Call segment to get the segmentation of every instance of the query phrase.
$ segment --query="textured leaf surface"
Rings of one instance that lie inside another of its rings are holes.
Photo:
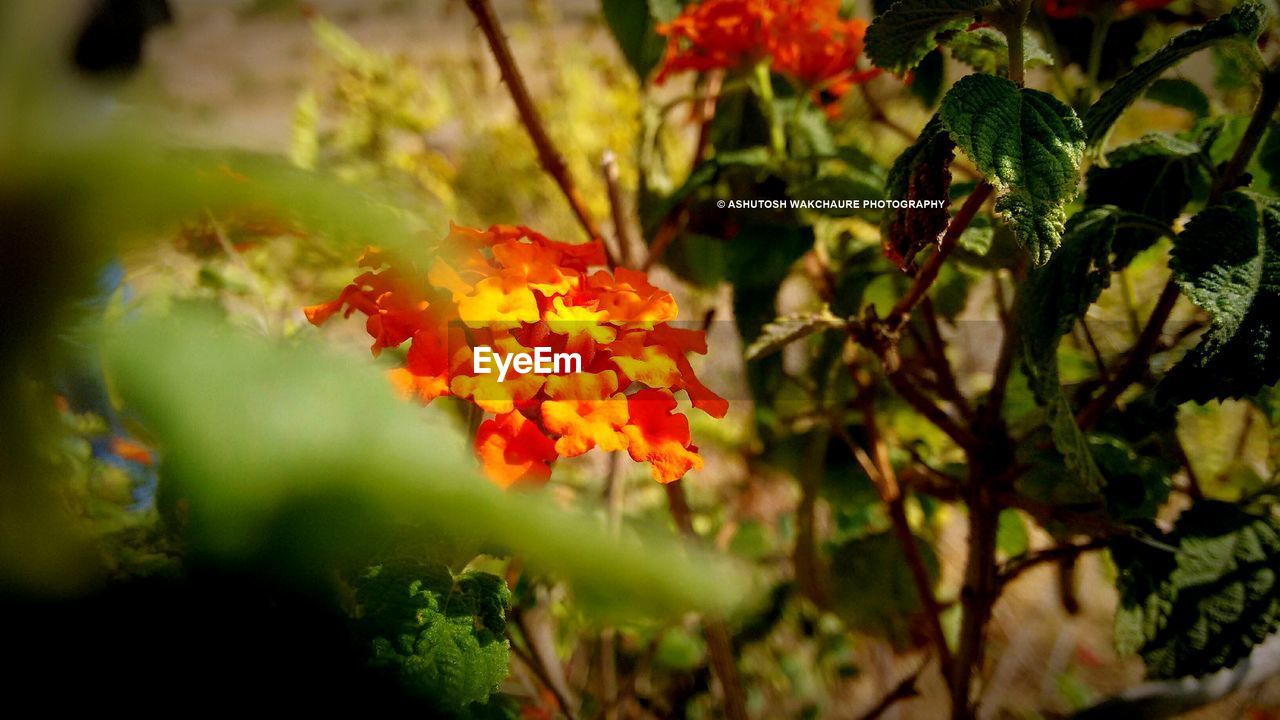
[[[1155,228],[1127,227],[1118,230],[1115,243],[1116,267],[1124,267],[1139,253],[1152,245],[1162,234],[1159,227],[1170,228],[1192,197],[1193,184],[1201,181],[1205,173],[1198,159],[1201,149],[1200,145],[1163,134],[1152,134],[1116,149],[1106,155],[1107,164],[1092,166],[1086,177],[1086,204],[1091,206],[1112,205],[1153,220]]]
[[[748,361],[779,350],[791,343],[827,329],[843,329],[847,322],[831,314],[827,309],[817,313],[802,313],[779,318],[765,325],[757,339],[746,349],[745,356]]]
[[[1171,551],[1130,540],[1113,548],[1120,599],[1115,629],[1117,647],[1123,652],[1140,651],[1147,665],[1147,675],[1159,678],[1197,676],[1235,665],[1280,624],[1280,597],[1275,578],[1280,565],[1280,523],[1271,515],[1254,515],[1233,504],[1202,500],[1179,516],[1173,532],[1161,540],[1175,549]]]
[[[504,580],[492,574],[470,571],[454,576],[445,565],[403,561],[373,566],[356,583],[356,598],[361,610],[361,626],[370,634],[374,665],[395,669],[405,686],[445,709],[456,710],[470,704],[486,702],[507,674],[509,649],[505,634],[505,616],[511,597]]]
[[[1084,115],[1084,123],[1090,146],[1096,146],[1102,143],[1111,127],[1128,106],[1139,97],[1167,70],[1190,55],[1219,43],[1230,41],[1251,44],[1267,24],[1269,12],[1263,4],[1254,0],[1245,0],[1227,14],[1201,26],[1180,34],[1158,51],[1121,78],[1097,100]]]
[[[1248,395],[1280,379],[1280,348],[1276,348],[1280,322],[1280,201],[1236,191],[1225,196],[1222,204],[1207,208],[1196,215],[1175,241],[1170,264],[1179,287],[1193,302],[1210,313],[1213,322],[1198,344],[1167,375],[1159,388],[1166,398],[1200,401]]]
[[[891,72],[902,73],[912,69],[939,44],[939,35],[965,29],[979,11],[995,4],[992,0],[899,0],[885,12],[877,17],[867,30],[865,47],[868,56],[876,66]]]
[[[1007,71],[1009,50],[1007,37],[1001,32],[991,27],[981,27],[966,32],[958,33],[946,43],[955,59],[966,64],[983,73],[994,74],[1000,71]],[[1036,35],[1024,29],[1023,34],[1025,67],[1031,68],[1053,64],[1053,58],[1041,45]]]
[[[974,74],[961,79],[951,88],[941,105],[940,116],[952,138],[1000,192],[995,209],[1005,217],[1037,264],[1043,264],[1059,245],[1066,218],[1063,207],[1076,193],[1085,139],[1081,121],[1070,108],[1047,93],[1019,87],[1007,80],[989,75]]]
[[[887,197],[896,199],[941,200],[948,201],[951,181],[950,167],[955,147],[939,117],[935,116],[923,129],[915,142],[901,153],[889,171],[885,185]],[[936,240],[945,229],[950,217],[946,205],[936,209],[897,209],[886,212],[882,217],[882,248],[886,256],[901,268],[908,265],[915,253]]]
[[[1092,455],[1088,440],[1075,421],[1073,412],[1061,389],[1057,351],[1059,341],[1085,313],[1110,282],[1109,256],[1118,225],[1117,212],[1110,207],[1079,212],[1068,223],[1062,247],[1047,264],[1030,272],[1020,292],[1018,310],[1019,348],[1025,375],[1038,404],[1044,408],[1054,445],[1063,456],[1067,469],[1089,490],[1098,490],[1105,483]]]

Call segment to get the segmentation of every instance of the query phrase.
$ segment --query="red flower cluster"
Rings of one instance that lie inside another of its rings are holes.
[[[1056,19],[1067,19],[1075,17],[1081,14],[1092,14],[1097,12],[1105,5],[1114,5],[1119,15],[1131,15],[1135,13],[1159,10],[1169,5],[1174,0],[1126,0],[1122,2],[1114,2],[1114,0],[1045,0],[1044,9],[1047,16]]]
[[[656,79],[659,83],[678,72],[741,68],[768,59],[773,70],[790,77],[812,91],[823,91],[838,97],[854,85],[874,77],[879,71],[858,71],[857,62],[862,50],[867,23],[861,20],[841,18],[839,0],[706,0],[685,8],[681,15],[657,29],[668,41],[665,59]]]
[[[683,390],[696,407],[719,419],[727,412],[727,402],[705,387],[694,374],[686,355],[707,353],[705,333],[670,326],[678,314],[674,297],[649,283],[646,274],[625,269],[588,271],[606,262],[600,242],[574,245],[552,240],[525,227],[495,226],[485,231],[455,225],[426,268],[370,248],[359,261],[367,269],[333,301],[305,309],[308,319],[318,326],[340,311],[364,313],[374,355],[410,341],[404,367],[392,371],[392,381],[405,393],[427,403],[439,396],[456,396],[494,415],[479,426],[475,447],[489,477],[503,488],[517,482],[546,482],[554,459],[581,455],[596,446],[606,451],[626,450],[634,460],[649,462],[656,481],[671,482],[702,465],[685,416],[677,413],[674,392]],[[581,360],[581,372],[512,372],[505,377],[475,371],[476,348],[483,346],[518,370],[512,359],[545,347],[548,353],[571,353]]]

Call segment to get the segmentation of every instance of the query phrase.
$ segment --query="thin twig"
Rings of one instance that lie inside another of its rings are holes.
[[[545,172],[552,177],[569,203],[579,223],[590,238],[595,239],[603,237],[571,177],[567,164],[548,134],[516,63],[508,42],[489,0],[464,0],[476,19],[481,30],[485,36],[523,124],[535,147],[540,164]]]
[[[871,708],[860,716],[858,720],[875,720],[880,717],[895,704],[901,701],[916,697],[920,694],[917,685],[919,678],[927,664],[927,660],[904,678]]]
[[[1110,543],[1104,539],[1094,539],[1087,542],[1076,544],[1065,544],[1046,549],[1028,552],[1013,558],[1002,565],[998,572],[1001,585],[1005,585],[1012,581],[1025,572],[1041,564],[1077,557],[1082,554],[1087,552],[1106,548]]]
[[[602,154],[601,167],[611,211],[611,216],[614,227],[614,236],[616,248],[606,241],[605,246],[610,255],[611,266],[632,268],[631,257],[633,242],[619,183],[619,172],[616,154],[610,149]]]

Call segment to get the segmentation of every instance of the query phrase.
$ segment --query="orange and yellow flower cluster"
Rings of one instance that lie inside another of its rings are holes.
[[[839,0],[706,0],[689,6],[674,20],[659,27],[659,33],[667,37],[667,52],[656,79],[660,84],[673,73],[744,68],[767,60],[772,70],[789,77],[810,91],[838,98],[853,86],[875,76],[878,70],[860,71],[857,67],[867,26],[864,20],[841,18]]]
[[[683,390],[695,407],[719,419],[727,412],[727,402],[700,383],[690,365],[688,353],[706,354],[705,332],[674,327],[678,307],[672,295],[650,284],[645,273],[619,268],[609,271],[600,241],[577,245],[555,241],[522,226],[495,226],[484,231],[455,225],[426,267],[375,249],[366,250],[359,263],[366,269],[332,301],[305,309],[308,320],[319,326],[338,312],[365,314],[374,355],[409,342],[404,366],[391,372],[396,387],[425,403],[441,396],[455,396],[493,415],[479,426],[474,445],[489,478],[504,488],[518,482],[545,483],[556,458],[578,456],[596,447],[606,451],[627,451],[634,460],[648,462],[657,481],[672,482],[703,463],[691,439],[687,417],[676,412],[675,392]],[[475,371],[473,350],[485,345],[498,355],[530,354],[538,347],[581,357],[582,372],[555,374],[513,373],[503,381]]]

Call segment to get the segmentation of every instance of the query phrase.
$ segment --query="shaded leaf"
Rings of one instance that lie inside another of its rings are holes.
[[[1179,108],[1187,111],[1197,118],[1207,117],[1210,112],[1210,102],[1208,97],[1196,84],[1188,80],[1180,78],[1160,78],[1154,82],[1146,92],[1145,97],[1150,100],[1172,107]]]
[[[951,52],[953,58],[968,65],[978,71],[989,74],[1008,74],[1008,40],[1003,33],[992,27],[979,27],[953,36],[945,43]],[[1027,68],[1039,67],[1053,64],[1053,58],[1041,45],[1036,35],[1024,29],[1023,33],[1024,53],[1024,63]]]
[[[1084,126],[1091,147],[1100,145],[1115,122],[1130,104],[1144,93],[1161,74],[1185,58],[1201,50],[1229,41],[1251,46],[1269,20],[1269,10],[1258,0],[1245,0],[1226,14],[1202,26],[1183,32],[1150,57],[1121,78],[1096,101],[1084,115]]]
[[[1062,247],[1047,264],[1030,272],[1019,293],[1018,302],[1019,351],[1025,375],[1038,404],[1044,408],[1055,447],[1062,453],[1066,466],[1087,488],[1097,491],[1104,483],[1091,452],[1087,438],[1076,423],[1072,409],[1063,393],[1060,382],[1057,351],[1059,341],[1085,313],[1110,282],[1109,258],[1118,223],[1117,214],[1112,208],[1086,210],[1072,217],[1067,227]]]
[[[992,0],[898,0],[885,12],[876,17],[866,32],[866,53],[876,66],[891,72],[902,73],[911,70],[939,45],[939,36],[947,33],[962,30],[972,23],[978,12],[995,4]]]
[[[921,610],[918,595],[904,554],[894,534],[885,532],[865,536],[846,542],[834,551],[831,561],[834,604],[833,608],[850,627],[864,633],[887,639],[899,648],[910,647],[916,638],[912,632],[912,616]],[[936,582],[938,574],[938,562],[931,546],[918,537],[916,541],[930,578]]]
[[[1205,175],[1200,159],[1201,147],[1197,144],[1159,133],[1146,136],[1132,143],[1119,147],[1107,154],[1106,165],[1094,165],[1086,175],[1086,204],[1093,206],[1110,205],[1152,219],[1154,225],[1170,228],[1192,197],[1193,184]],[[1116,254],[1115,269],[1127,266],[1135,256],[1152,245],[1162,234],[1159,228],[1124,227],[1117,230],[1114,250]]]
[[[950,164],[954,156],[955,145],[949,136],[940,118],[936,115],[924,128],[914,143],[903,151],[895,161],[888,174],[885,187],[886,196],[894,199],[941,200],[949,202],[949,192],[951,183]],[[896,209],[885,212],[881,219],[882,247],[885,256],[901,268],[907,266],[917,252],[935,241],[946,228],[950,215],[945,202],[942,207],[935,209]]]
[[[601,0],[601,8],[605,21],[628,63],[641,79],[645,79],[661,60],[665,49],[665,42],[656,32],[657,23],[651,10],[649,0]]]
[[[1119,571],[1117,585],[1121,596],[1114,629],[1117,646],[1121,652],[1141,651],[1150,677],[1169,678],[1204,675],[1236,664],[1280,624],[1280,592],[1275,580],[1280,563],[1280,523],[1270,514],[1254,515],[1237,505],[1213,501],[1200,501],[1180,515],[1172,532],[1160,540],[1172,550],[1131,540],[1117,543],[1112,552]]]
[[[1249,395],[1280,380],[1280,350],[1273,346],[1280,317],[1280,201],[1241,192],[1231,192],[1224,197],[1222,203],[1199,212],[1175,240],[1170,262],[1175,281],[1189,298],[1212,315],[1212,323],[1199,342],[1163,379],[1159,390],[1164,397],[1178,401],[1193,400],[1198,402]]]

